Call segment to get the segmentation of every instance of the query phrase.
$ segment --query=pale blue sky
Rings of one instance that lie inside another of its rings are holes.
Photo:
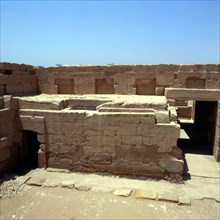
[[[109,63],[120,64],[149,64],[168,63],[181,64],[204,63],[219,63],[220,55],[219,43],[220,39],[219,32],[219,0],[197,1],[108,1],[11,1],[1,0],[1,61],[24,63],[36,65],[51,66],[58,64],[105,64]]]

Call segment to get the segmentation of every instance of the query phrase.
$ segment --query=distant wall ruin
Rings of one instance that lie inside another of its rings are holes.
[[[210,123],[215,126],[205,133],[211,132],[213,144],[213,154],[217,161],[220,161],[220,132],[219,128],[220,122],[220,65],[211,64],[203,65],[131,65],[50,67],[46,68],[20,64],[1,63],[0,76],[0,173],[4,173],[27,159],[28,149],[25,139],[29,131],[34,132],[39,143],[38,160],[39,167],[55,167],[81,171],[94,171],[108,172],[116,174],[127,174],[164,177],[170,174],[182,175],[184,164],[181,151],[177,146],[177,142],[180,137],[180,126],[177,121],[181,118],[194,118],[195,110],[197,105],[196,113],[199,118],[206,117],[199,106],[207,106],[205,102],[212,102],[213,109],[209,111],[213,118],[203,121],[199,119],[199,123]]]

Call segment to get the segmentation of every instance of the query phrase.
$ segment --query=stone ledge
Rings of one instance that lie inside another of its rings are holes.
[[[219,101],[220,99],[220,90],[218,89],[193,89],[175,88],[166,88],[165,91],[165,95],[167,99],[184,100],[188,100],[205,101]]]

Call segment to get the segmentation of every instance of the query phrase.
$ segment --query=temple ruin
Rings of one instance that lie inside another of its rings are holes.
[[[182,176],[184,171],[184,152],[213,155],[216,161],[220,161],[220,64],[192,65],[125,65],[83,66],[36,67],[29,65],[9,63],[0,63],[0,174],[7,172],[19,165],[27,164],[33,167],[47,167],[64,168],[73,171],[104,172],[115,174],[150,176],[163,178],[173,174]]]

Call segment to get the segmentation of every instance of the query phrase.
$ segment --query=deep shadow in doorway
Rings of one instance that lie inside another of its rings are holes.
[[[204,101],[195,101],[195,108],[194,119],[190,120],[178,120],[181,127],[181,132],[186,133],[178,139],[177,146],[182,150],[183,154],[184,161],[185,167],[184,174],[187,180],[190,178],[190,173],[185,156],[186,153],[194,154],[207,155],[213,155],[214,144],[215,142],[215,132],[217,116],[217,112],[218,102]]]
[[[40,146],[40,144],[37,138],[38,133],[33,131],[23,131],[22,134],[23,134],[23,138],[22,145],[19,150],[20,156],[20,161],[18,166],[16,170],[14,171],[18,174],[23,175],[29,172],[30,170],[35,169],[38,167],[38,153]]]

